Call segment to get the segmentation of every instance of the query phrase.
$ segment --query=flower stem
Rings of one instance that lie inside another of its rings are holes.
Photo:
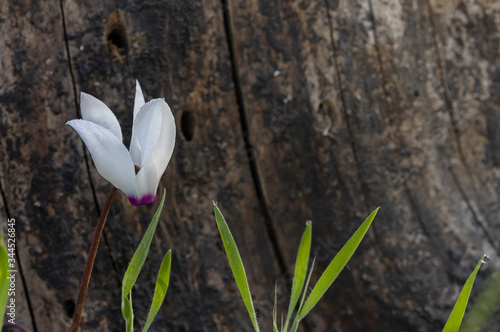
[[[77,299],[70,332],[77,332],[80,325],[85,300],[90,279],[102,232],[109,212],[112,200],[117,190],[113,185],[109,192],[102,210],[95,230],[92,242],[89,252]]]

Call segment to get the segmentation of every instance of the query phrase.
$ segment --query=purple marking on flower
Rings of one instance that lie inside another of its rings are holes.
[[[128,198],[132,205],[137,205],[148,204],[153,202],[156,201],[157,196],[155,195],[157,194],[147,194],[139,199],[133,196],[129,196]]]

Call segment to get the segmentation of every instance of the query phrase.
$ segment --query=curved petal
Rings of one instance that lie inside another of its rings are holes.
[[[113,133],[121,142],[123,138],[120,126],[118,121],[116,117],[113,113],[103,102],[96,98],[91,95],[82,92],[80,98],[80,105],[83,119],[97,124],[107,129]]]
[[[162,99],[155,99],[154,109],[161,109],[161,127],[159,130],[160,135],[153,147],[153,150],[145,162],[136,176],[136,184],[137,192],[140,198],[145,197],[156,197],[156,192],[160,179],[164,172],[171,158],[175,144],[176,130],[174,117],[167,103]],[[152,144],[155,142],[149,142]]]
[[[140,166],[140,152],[141,148],[140,148],[136,133],[133,128],[131,137],[130,148],[130,152],[135,165]],[[145,105],[145,100],[139,83],[136,79],[136,91],[134,103],[133,123],[134,123],[141,108]]]
[[[136,79],[136,90],[134,104],[134,108],[133,119],[135,120],[137,114],[141,108],[145,103],[145,99],[142,92],[139,82]]]
[[[162,129],[162,121],[163,111],[162,109],[166,104],[163,99],[154,99],[147,103],[141,108],[134,121],[132,131],[132,136],[130,148],[130,153],[135,164],[141,168],[152,153],[160,137]]]
[[[85,143],[91,155],[98,172],[102,176],[113,185],[122,191],[129,197],[136,196],[135,181],[135,171],[133,162],[126,148],[123,144],[110,130],[90,121],[82,120],[72,120],[65,123],[75,129]]]
[[[144,167],[146,167],[150,159],[155,161],[157,173],[157,181],[158,183],[165,170],[171,158],[175,146],[176,130],[175,119],[168,104],[162,99],[160,99],[162,114],[162,118],[160,136],[151,156],[145,161]]]
[[[159,181],[156,175],[157,173],[156,165],[154,161],[148,162],[147,166],[141,169],[137,174],[135,180],[137,197],[136,198],[136,202],[129,198],[132,204],[136,205],[152,203],[156,200],[156,193]]]

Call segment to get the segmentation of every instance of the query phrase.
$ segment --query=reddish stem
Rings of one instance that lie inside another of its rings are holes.
[[[76,304],[71,328],[70,332],[77,332],[80,325],[85,300],[90,279],[102,232],[107,218],[114,195],[117,190],[114,186],[110,189],[97,224],[96,227],[86,263]]]

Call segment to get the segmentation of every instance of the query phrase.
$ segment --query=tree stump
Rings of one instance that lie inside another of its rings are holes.
[[[212,201],[217,201],[241,251],[262,330],[271,330],[275,280],[280,290],[279,307],[284,313],[298,245],[307,219],[314,221],[312,253],[317,259],[313,285],[336,253],[373,209],[382,206],[372,227],[346,268],[300,328],[305,331],[422,331],[442,329],[465,280],[483,253],[490,255],[491,263],[478,274],[473,297],[500,263],[500,225],[497,220],[500,170],[500,10],[497,1],[426,0],[312,1],[191,0],[98,2],[20,0],[0,5],[0,125],[2,157],[0,161],[0,218],[16,222],[17,267],[16,288],[16,322],[34,331],[63,331],[69,328],[79,284],[95,224],[110,184],[100,177],[83,142],[65,122],[80,117],[79,94],[84,91],[100,99],[114,111],[121,123],[126,146],[130,140],[135,79],[139,80],[147,99],[162,97],[170,104],[177,122],[177,141],[173,156],[159,187],[168,193],[150,254],[133,293],[137,326],[145,321],[162,257],[171,248],[173,255],[171,281],[166,299],[150,331],[251,331],[251,324],[231,274],[213,216]],[[82,326],[82,331],[120,331],[124,329],[120,306],[121,280],[129,262],[158,204],[135,207],[119,192],[112,206],[91,281]],[[500,329],[498,316],[488,328]]]

